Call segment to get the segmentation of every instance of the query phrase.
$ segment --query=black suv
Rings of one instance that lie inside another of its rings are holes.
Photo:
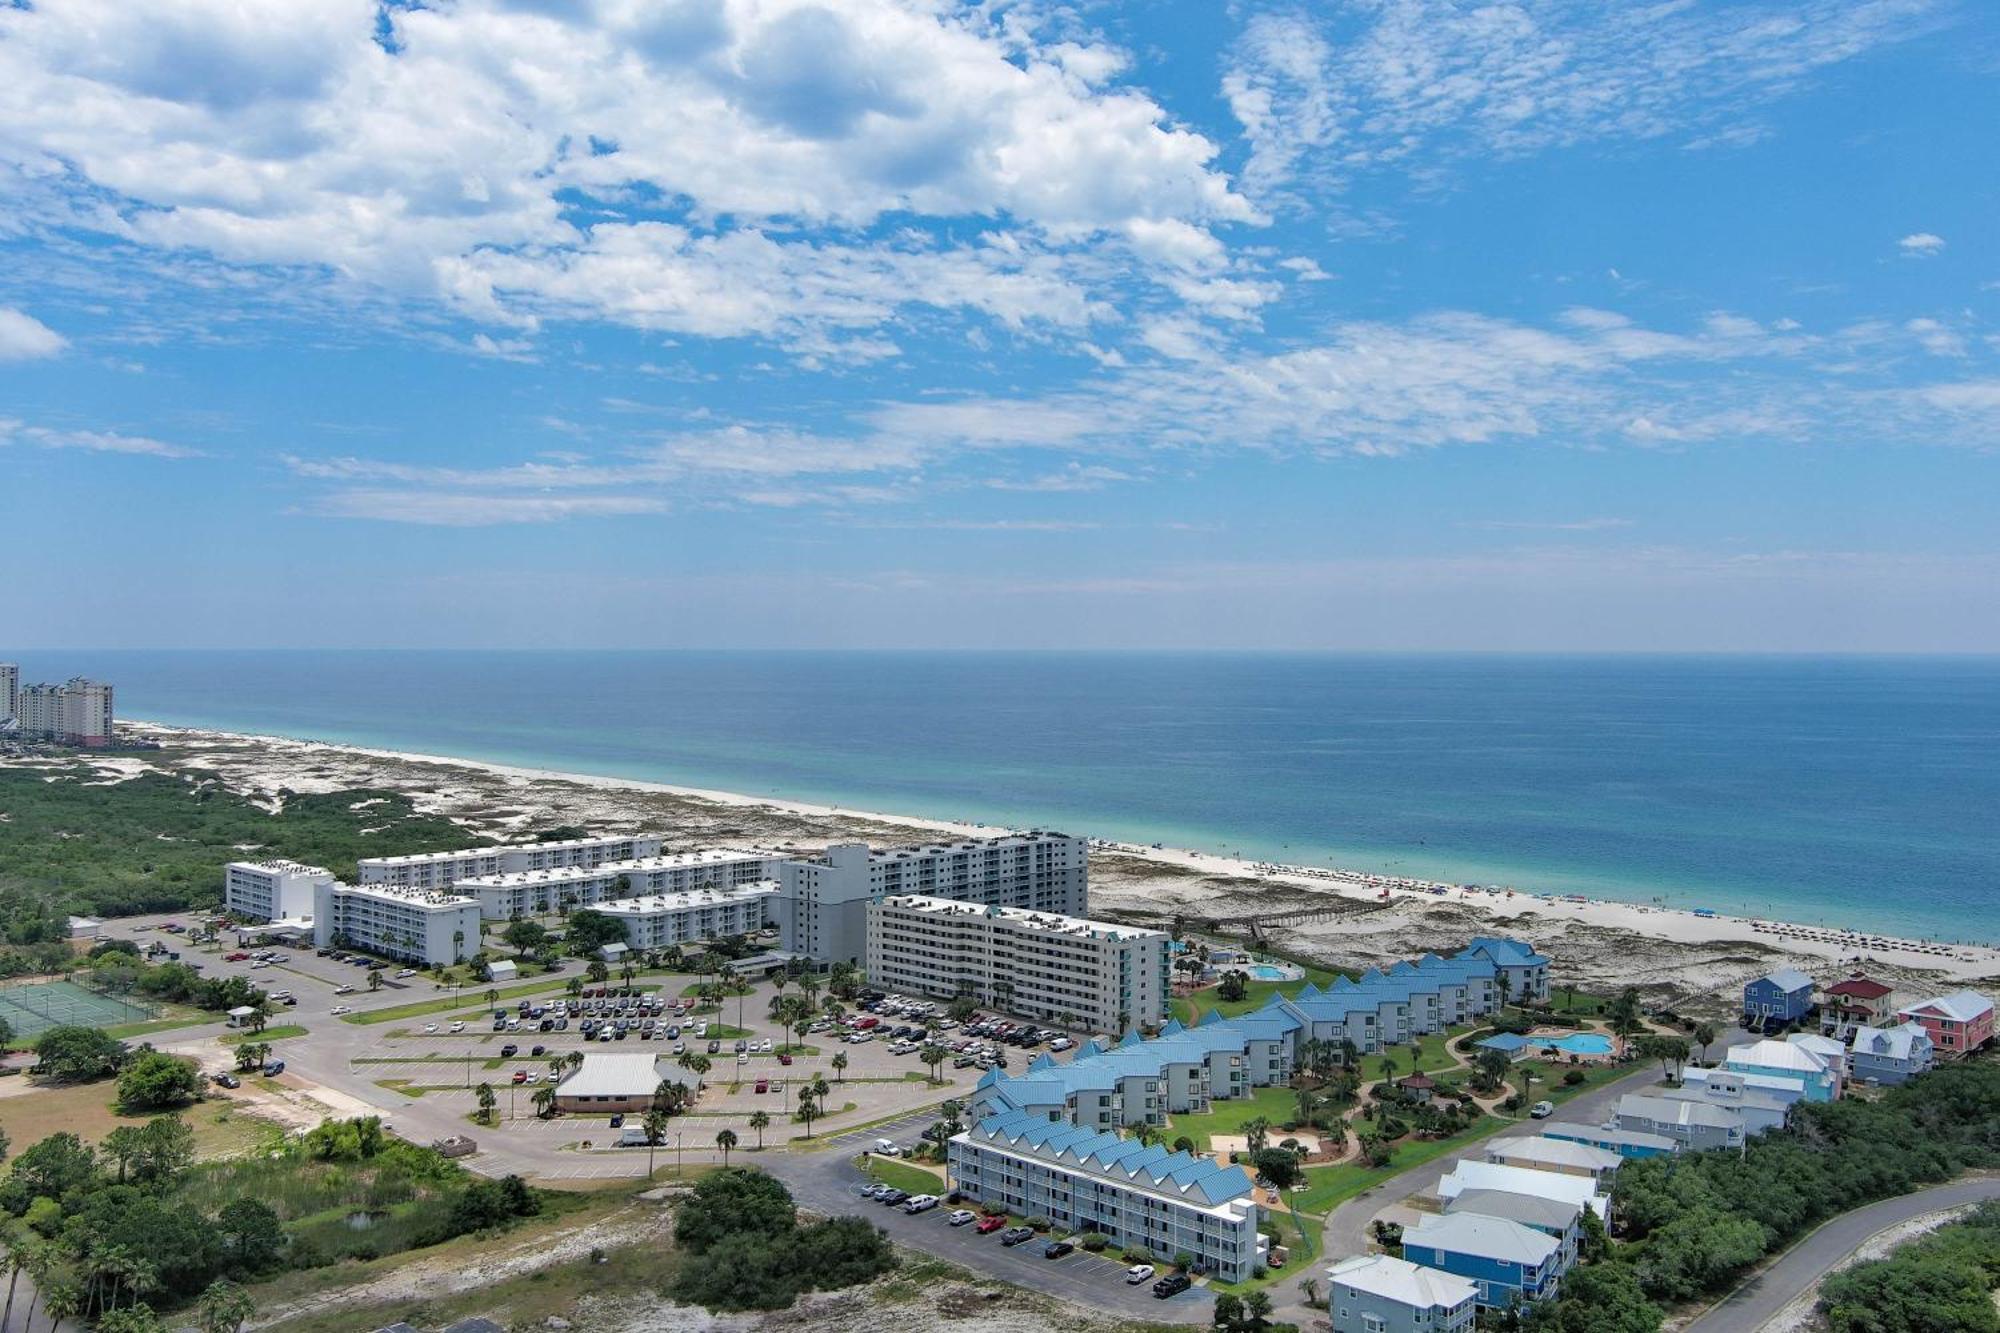
[[[1177,1272],[1155,1282],[1152,1288],[1154,1296],[1159,1299],[1167,1299],[1189,1289],[1192,1285],[1192,1281],[1186,1274]]]

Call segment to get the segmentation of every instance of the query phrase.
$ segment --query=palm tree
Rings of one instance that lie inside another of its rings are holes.
[[[818,1110],[817,1101],[809,1087],[799,1093],[797,1114],[803,1121],[806,1127],[806,1137],[810,1139],[812,1121]]]
[[[566,1070],[573,1071],[581,1067],[584,1062],[584,1054],[579,1050],[572,1050],[562,1057],[563,1064]]]
[[[453,942],[454,946],[453,959],[454,965],[463,961],[463,945],[465,937],[465,933],[462,928],[453,931]]]
[[[1163,1132],[1160,1127],[1154,1125],[1148,1121],[1141,1121],[1131,1127],[1131,1137],[1142,1146],[1150,1146],[1152,1142],[1161,1136]]]
[[[75,1284],[66,1280],[56,1280],[47,1288],[43,1300],[43,1308],[51,1320],[49,1333],[55,1333],[62,1322],[78,1314],[83,1308],[82,1292]]]
[[[1269,1121],[1265,1118],[1260,1116],[1252,1119],[1243,1125],[1247,1148],[1252,1156],[1264,1150],[1268,1143]]]
[[[723,1151],[725,1169],[728,1165],[730,1153],[738,1143],[738,1137],[734,1131],[726,1127],[716,1133],[715,1140],[718,1147]]]
[[[381,970],[377,968],[371,968],[367,975],[367,987],[370,992],[379,991],[383,984],[383,978]]]
[[[837,1052],[831,1057],[830,1064],[836,1074],[837,1081],[844,1083],[844,1072],[849,1066],[849,1056],[844,1052]]]
[[[1706,1053],[1708,1048],[1717,1039],[1717,1031],[1713,1024],[1704,1021],[1697,1024],[1692,1034],[1696,1045],[1700,1051],[1702,1063],[1706,1063]]]
[[[497,1104],[497,1097],[491,1083],[483,1082],[478,1085],[476,1092],[479,1117],[483,1123],[491,1125],[494,1108]]]
[[[538,1118],[547,1119],[551,1113],[556,1095],[555,1086],[546,1084],[537,1089],[532,1101]]]
[[[198,1321],[203,1333],[237,1333],[255,1311],[255,1302],[246,1290],[227,1279],[218,1279],[200,1294],[198,1309]]]
[[[696,1090],[697,1095],[705,1086],[703,1080],[712,1067],[712,1060],[704,1054],[695,1053],[690,1055],[688,1067],[697,1077]]]
[[[938,1083],[941,1064],[948,1054],[945,1047],[935,1042],[924,1046],[919,1053],[919,1060],[931,1069],[931,1082]]]
[[[771,1117],[767,1112],[759,1110],[751,1114],[748,1120],[748,1125],[758,1135],[757,1148],[760,1152],[763,1145],[763,1132],[771,1124]],[[4,1323],[0,1323],[0,1328],[4,1328]]]

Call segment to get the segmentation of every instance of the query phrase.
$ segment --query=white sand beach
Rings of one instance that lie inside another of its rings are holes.
[[[1181,849],[1093,841],[1092,894],[1094,913],[1150,922],[1214,920],[1237,934],[1251,931],[1247,918],[1284,914],[1296,919],[1257,923],[1256,936],[1285,951],[1333,964],[1364,963],[1445,947],[1476,933],[1504,931],[1529,937],[1557,958],[1559,977],[1586,989],[1628,983],[1691,1008],[1727,1008],[1745,980],[1781,965],[1796,965],[1828,980],[1858,966],[1910,993],[2000,979],[2000,948],[1939,943],[1599,899],[1487,890],[1311,867],[1273,865]],[[677,841],[810,847],[841,839],[906,840],[928,836],[979,837],[1001,830],[976,823],[766,798],[731,792],[284,737],[239,734],[135,721],[126,725],[165,743],[157,761],[101,760],[103,780],[120,780],[145,767],[213,770],[226,785],[271,805],[290,793],[319,793],[369,786],[405,791],[422,810],[447,816],[470,830],[504,839],[553,824],[664,832]]]

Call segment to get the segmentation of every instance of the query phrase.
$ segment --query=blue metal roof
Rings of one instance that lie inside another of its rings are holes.
[[[1172,1151],[1159,1144],[1146,1145],[1111,1132],[1092,1130],[1043,1119],[1021,1110],[987,1117],[976,1128],[975,1135],[989,1140],[1004,1139],[1013,1147],[1026,1146],[1034,1156],[1053,1162],[1071,1162],[1081,1168],[1140,1181],[1164,1192],[1179,1192],[1210,1206],[1250,1195],[1254,1182],[1240,1166],[1223,1166],[1212,1159]]]

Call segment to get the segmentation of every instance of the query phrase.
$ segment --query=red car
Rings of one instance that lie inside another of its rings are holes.
[[[225,961],[236,962],[244,961],[249,958],[249,954],[244,951],[236,951],[224,955]]]
[[[1006,1217],[997,1215],[982,1218],[975,1226],[975,1231],[980,1234],[989,1234],[1006,1226]]]
[[[754,1088],[755,1094],[764,1094],[768,1092],[769,1088],[768,1080],[762,1079],[758,1079],[755,1084]]]
[[[793,1062],[793,1057],[788,1054],[781,1054],[777,1057],[779,1063],[783,1066],[790,1066]]]
[[[523,1070],[516,1070],[511,1077],[514,1084],[525,1084],[527,1077],[527,1071]]]

